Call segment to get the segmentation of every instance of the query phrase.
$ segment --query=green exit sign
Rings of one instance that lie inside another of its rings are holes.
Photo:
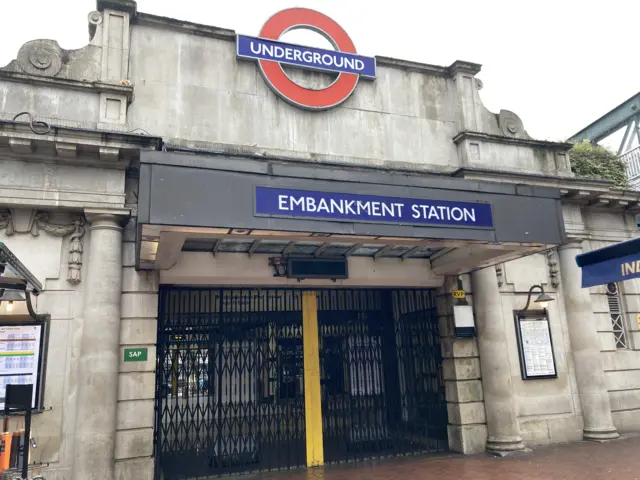
[[[147,361],[148,355],[148,348],[125,348],[124,351],[124,362],[140,362]]]

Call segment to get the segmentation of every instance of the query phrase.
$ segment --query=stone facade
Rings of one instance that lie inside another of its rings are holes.
[[[627,344],[617,346],[606,289],[581,290],[575,254],[637,236],[635,217],[640,199],[637,193],[617,191],[605,182],[576,180],[570,172],[569,145],[532,140],[513,111],[489,112],[480,101],[479,65],[463,62],[441,67],[378,57],[378,80],[361,84],[342,107],[320,113],[300,111],[277,98],[264,82],[254,64],[236,61],[233,31],[137,13],[135,1],[99,1],[97,11],[89,13],[90,44],[80,50],[63,51],[54,40],[37,40],[23,45],[14,61],[0,71],[0,237],[45,284],[44,293],[38,298],[37,311],[52,315],[43,412],[35,416],[33,461],[47,465],[47,479],[152,479],[158,287],[160,283],[206,284],[213,265],[220,280],[250,284],[251,278],[234,278],[219,260],[188,252],[166,270],[136,270],[138,168],[140,151],[167,148],[325,163],[374,169],[391,169],[419,175],[446,174],[480,182],[512,183],[521,188],[552,186],[561,190],[567,245],[463,275],[466,290],[475,310],[478,338],[464,339],[454,337],[450,294],[456,277],[438,275],[436,264],[404,270],[401,263],[389,261],[380,277],[370,276],[372,262],[361,261],[352,275],[363,284],[393,277],[393,285],[437,287],[451,449],[465,453],[518,450],[526,446],[574,441],[584,438],[607,439],[640,427],[640,280],[622,284],[622,323]],[[524,306],[530,286],[539,283],[556,299],[548,308],[559,378],[532,382],[522,381],[512,313]],[[123,363],[124,347],[149,347],[147,362]],[[291,73],[302,82],[327,83],[326,75]],[[242,273],[256,272],[253,260],[242,257]],[[459,259],[461,271],[472,272],[472,257]]]

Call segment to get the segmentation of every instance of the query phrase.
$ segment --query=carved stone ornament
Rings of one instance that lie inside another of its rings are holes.
[[[101,24],[103,20],[102,15],[99,11],[93,11],[88,14],[88,22],[93,25],[97,25]]]
[[[89,32],[90,41],[93,41],[97,30],[97,27],[103,23],[103,17],[100,11],[93,11],[88,14]]]
[[[25,73],[34,75],[49,76],[55,76],[60,72],[62,65],[62,50],[56,41],[52,40],[35,40],[26,43],[20,48],[17,58],[17,64]]]
[[[510,111],[506,110],[501,110],[498,116],[499,125],[503,135],[511,137],[521,137],[526,136],[523,124],[520,118],[514,113]]]
[[[553,287],[556,288],[560,285],[559,271],[557,254],[555,249],[547,250],[547,256],[550,278],[550,282]]]
[[[5,235],[10,236],[16,234],[30,234],[35,237],[40,236],[40,230],[57,237],[65,237],[70,235],[67,281],[73,284],[78,284],[81,280],[81,276],[83,245],[82,241],[85,234],[85,219],[81,216],[73,219],[71,223],[63,224],[52,223],[49,219],[49,214],[43,212],[31,214],[27,222],[22,224],[14,220],[15,213],[10,212],[0,212],[0,230],[6,229]]]
[[[497,282],[499,288],[500,287],[504,284],[504,272],[503,265],[499,264],[495,266],[497,278]]]

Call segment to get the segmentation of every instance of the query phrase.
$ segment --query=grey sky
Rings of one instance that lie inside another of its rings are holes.
[[[531,136],[542,139],[563,140],[640,90],[640,62],[638,56],[637,20],[640,16],[640,2],[636,0],[608,0],[604,2],[572,0],[541,0],[535,1],[477,0],[437,1],[399,0],[380,2],[360,0],[179,0],[138,0],[138,9],[144,12],[233,29],[240,33],[255,35],[269,16],[285,7],[302,6],[317,9],[333,18],[350,34],[360,54],[381,55],[439,65],[448,65],[457,59],[481,63],[484,69],[478,76],[485,83],[481,95],[486,107],[496,112],[503,108],[517,112]],[[81,48],[87,41],[87,14],[95,8],[95,0],[24,0],[17,2],[4,0],[0,25],[0,66],[9,63],[24,42],[38,38],[55,39],[65,49]]]

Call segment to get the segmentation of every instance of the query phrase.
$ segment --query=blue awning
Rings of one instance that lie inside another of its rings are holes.
[[[636,278],[640,278],[640,238],[636,238],[631,240],[623,242],[600,249],[591,251],[577,256],[576,261],[578,265],[582,270],[582,286],[583,288],[606,284]]]

